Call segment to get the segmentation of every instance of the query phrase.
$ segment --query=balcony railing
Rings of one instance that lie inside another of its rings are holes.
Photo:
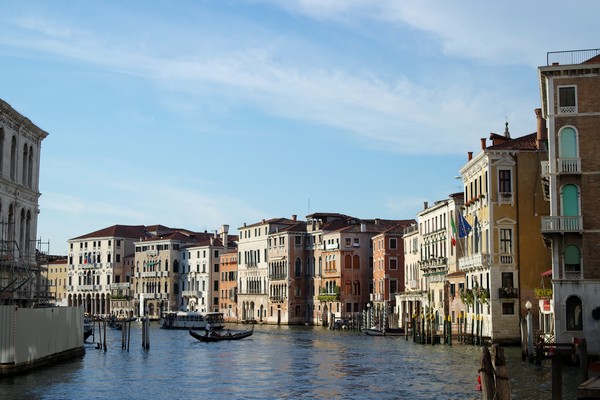
[[[550,165],[549,161],[541,161],[541,176],[544,177],[549,177],[550,173]]]
[[[459,270],[469,270],[475,268],[487,267],[489,260],[489,255],[482,253],[479,253],[468,256],[462,257],[459,260]]]
[[[130,289],[131,285],[129,282],[125,282],[127,283],[114,283],[109,285],[109,289],[111,290],[115,290]]]
[[[581,174],[581,158],[560,158],[557,160],[558,166],[558,173],[563,174]]]
[[[418,289],[418,281],[413,279],[408,281],[408,288],[411,289]]]
[[[516,288],[506,287],[502,287],[498,289],[498,297],[501,298],[518,298],[518,289]]]
[[[102,289],[102,285],[79,285],[75,288],[80,291],[101,291]]]
[[[582,216],[543,216],[541,222],[541,233],[554,233],[577,232],[583,231]]]
[[[512,204],[513,202],[513,193],[511,192],[499,192],[498,195],[498,204]]]
[[[513,264],[514,259],[513,255],[500,254],[499,257],[500,264]]]
[[[560,51],[547,53],[547,66],[556,65],[572,65],[581,64],[586,62],[600,55],[600,49],[581,49],[583,50]]]
[[[202,291],[192,290],[185,290],[183,291],[182,292],[182,296],[185,297],[192,297],[201,298],[202,296]]]

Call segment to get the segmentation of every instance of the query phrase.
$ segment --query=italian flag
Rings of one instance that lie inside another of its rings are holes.
[[[456,246],[456,241],[457,231],[453,216],[454,215],[451,215],[451,219],[452,235],[451,240],[452,246]]]

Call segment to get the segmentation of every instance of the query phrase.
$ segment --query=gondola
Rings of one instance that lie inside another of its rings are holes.
[[[229,332],[222,332],[210,331],[204,334],[199,333],[195,332],[190,329],[189,334],[196,339],[202,342],[215,342],[231,340],[239,340],[251,336],[253,333],[254,327],[250,330],[242,331],[233,333]]]

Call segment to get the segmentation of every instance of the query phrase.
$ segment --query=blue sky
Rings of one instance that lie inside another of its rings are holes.
[[[534,109],[540,106],[536,67],[545,64],[548,51],[598,48],[600,3],[593,1],[545,1],[543,7],[534,2],[310,0],[186,1],[41,1],[3,0],[0,15],[0,97],[50,135],[42,143],[38,237],[49,242],[52,254],[67,254],[67,240],[113,224],[160,224],[209,232],[229,223],[234,232],[241,225],[275,217],[305,216],[310,212],[339,212],[362,218],[413,219],[425,201],[434,202],[462,189],[455,177],[470,151],[479,152],[480,138],[503,132],[507,118],[513,138],[536,130]]]

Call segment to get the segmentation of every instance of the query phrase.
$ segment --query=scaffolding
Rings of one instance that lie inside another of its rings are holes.
[[[7,305],[17,305],[21,307],[28,307],[50,305],[53,300],[43,273],[48,270],[48,265],[50,261],[49,250],[49,242],[44,242],[40,239],[31,240],[24,250],[13,237],[14,230],[4,222],[0,222],[0,304]],[[10,233],[5,236],[5,232]]]

